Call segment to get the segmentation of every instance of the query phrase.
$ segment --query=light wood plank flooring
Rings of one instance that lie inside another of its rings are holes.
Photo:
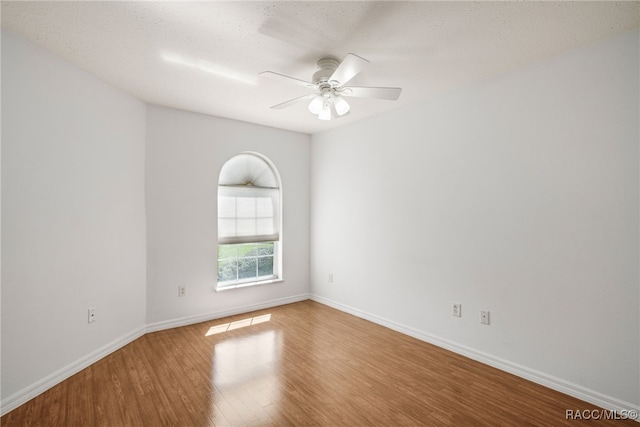
[[[311,301],[293,304],[170,330],[147,334],[2,417],[1,426],[381,426],[464,426],[468,425],[507,426],[550,426],[575,425],[581,422],[565,420],[566,409],[596,409],[592,405],[350,315]],[[588,425],[638,425],[628,421],[589,421]]]

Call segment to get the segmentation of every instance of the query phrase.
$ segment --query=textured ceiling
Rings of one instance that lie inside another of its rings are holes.
[[[491,77],[520,66],[615,34],[638,28],[640,20],[639,2],[329,2],[160,2],[12,2],[2,1],[2,28],[18,34],[145,102],[307,133],[322,131],[405,105],[477,80]],[[349,52],[368,59],[372,63],[350,83],[361,86],[394,86],[404,88],[399,101],[349,99],[352,114],[336,120],[322,122],[309,113],[304,103],[282,110],[272,110],[270,106],[308,93],[307,88],[257,76],[260,71],[271,70],[310,81],[319,58],[330,56],[341,60]]]

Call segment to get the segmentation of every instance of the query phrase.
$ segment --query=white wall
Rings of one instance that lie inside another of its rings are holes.
[[[2,414],[146,331],[308,298],[309,283],[309,136],[240,122],[145,105],[16,36],[2,32],[2,247]],[[234,154],[248,150],[260,152],[276,163],[283,182],[284,211],[283,216],[284,263],[282,283],[215,293],[217,176],[223,163]],[[97,323],[87,324],[87,308],[97,307]],[[177,285],[187,285],[187,297],[177,298]]]
[[[148,321],[152,329],[161,328],[219,316],[233,312],[247,311],[251,308],[308,298],[309,282],[309,172],[310,136],[226,119],[153,106],[147,108],[147,188],[148,266]],[[256,151],[268,157],[278,169],[282,181],[283,207],[283,268],[284,282],[280,283],[216,292],[217,204],[217,183],[220,170],[227,160],[241,151]],[[178,285],[186,285],[187,297],[178,297]]]
[[[144,173],[145,113],[144,104],[11,34],[2,32],[2,248],[2,403],[25,398],[19,393],[40,391],[50,376],[112,344],[144,330],[146,301]],[[97,307],[97,322],[88,325],[87,312],[88,307]]]
[[[640,405],[639,230],[639,37],[637,32],[601,42],[382,116],[312,136],[312,291],[317,299],[499,365],[594,400],[624,407]],[[491,310],[491,326],[479,324],[479,310]],[[451,317],[451,302],[462,303],[462,318]],[[328,283],[328,274],[334,273],[334,283]]]

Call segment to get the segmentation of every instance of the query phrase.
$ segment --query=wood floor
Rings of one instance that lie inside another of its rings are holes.
[[[565,420],[566,410],[593,410],[594,406],[431,345],[311,301],[305,301],[271,309],[149,334],[133,342],[2,417],[0,422],[3,427],[18,426],[384,426],[409,426],[524,425],[547,426],[575,425],[580,421]],[[628,421],[589,421],[588,425],[638,425]]]

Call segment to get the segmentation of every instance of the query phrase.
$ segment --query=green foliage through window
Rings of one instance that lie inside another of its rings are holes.
[[[274,264],[275,242],[268,242],[266,243],[226,244],[222,245],[218,245],[218,282],[238,283],[269,279],[274,277]]]

